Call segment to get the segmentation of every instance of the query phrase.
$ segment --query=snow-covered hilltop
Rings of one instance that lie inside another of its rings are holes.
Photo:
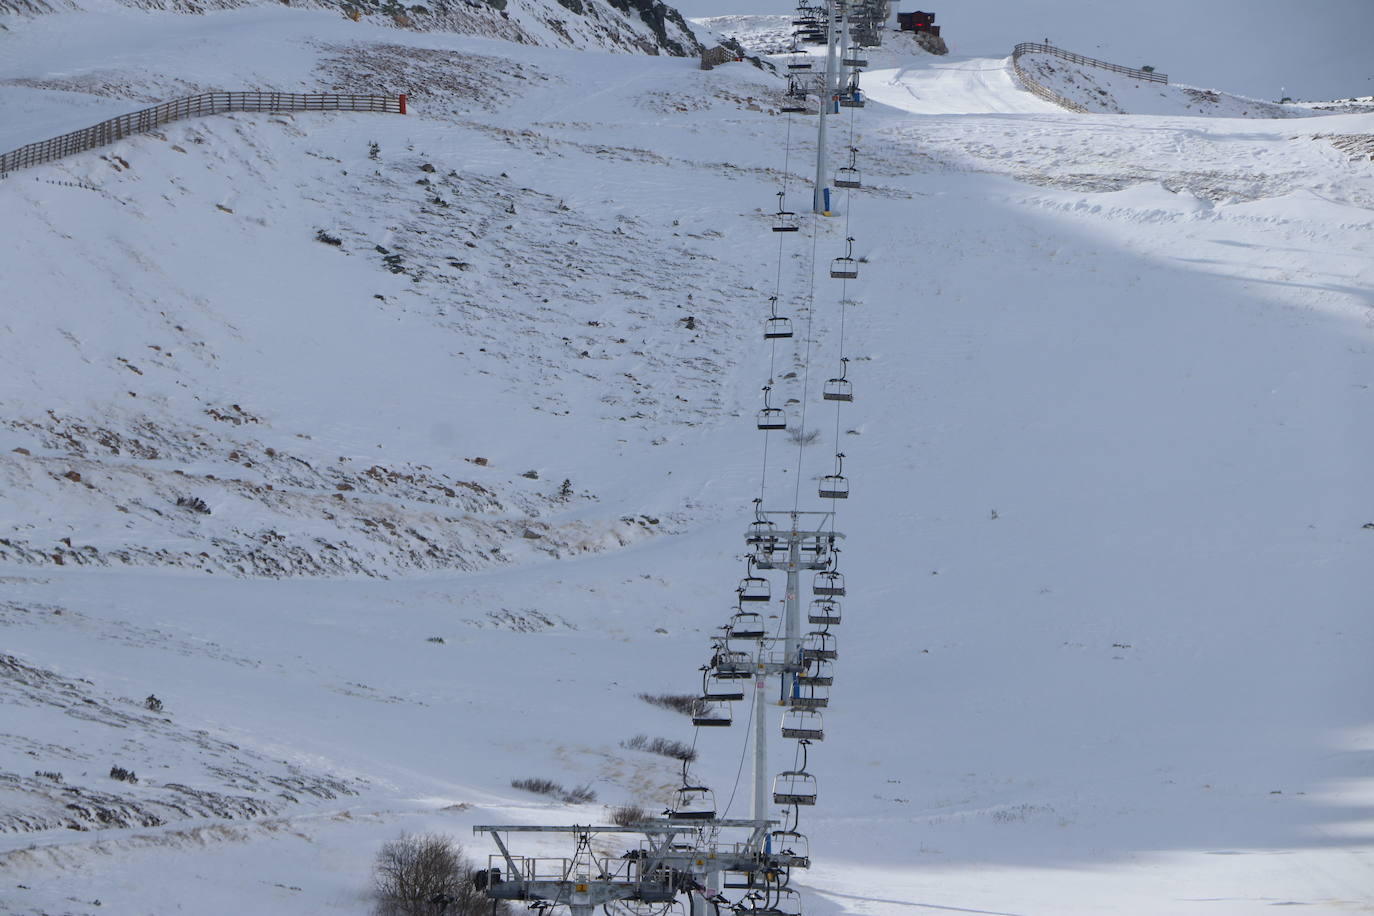
[[[868,53],[867,108],[832,122],[835,157],[856,145],[864,182],[846,210],[786,239],[768,231],[778,189],[806,209],[815,121],[780,113],[781,79],[742,63],[701,72],[635,15],[511,3],[394,16],[274,3],[188,14],[106,6],[9,17],[0,67],[0,146],[9,149],[171,96],[222,88],[408,93],[409,114],[231,114],[186,121],[0,179],[7,243],[0,246],[0,701],[0,911],[20,913],[368,913],[371,858],[401,830],[467,835],[474,823],[604,822],[606,805],[633,802],[660,811],[679,769],[635,737],[691,740],[688,720],[638,695],[691,692],[734,597],[752,498],[789,506],[844,450],[855,492],[841,511],[849,587],[825,740],[810,750],[821,793],[806,825],[815,867],[797,876],[810,915],[911,913],[913,906],[1004,913],[1249,914],[1276,902],[1339,913],[1370,904],[1370,683],[1373,493],[1363,457],[1374,451],[1370,233],[1374,228],[1373,113],[1268,120],[1245,108],[1132,108],[1127,88],[1102,85],[1125,113],[1071,113],[1018,87],[1005,58],[932,57],[896,39]],[[754,421],[762,384],[796,414],[836,369],[838,288],[825,269],[852,234],[860,266],[845,332],[856,401],[765,454]],[[738,815],[748,800],[737,773],[746,728],[700,734],[694,771]],[[771,366],[761,331],[775,282],[799,332]],[[527,776],[593,788],[597,801],[575,806],[510,787]],[[772,41],[769,17],[710,21],[719,33]]]
[[[698,53],[700,45],[678,10],[660,0],[433,0],[424,4],[406,4],[393,0],[295,0],[287,4],[293,8],[334,12],[355,21],[389,25],[406,30],[451,32],[528,44],[681,56]],[[72,11],[105,12],[120,8],[191,15],[280,4],[277,0],[55,0],[0,0],[0,28],[6,18],[18,19]]]

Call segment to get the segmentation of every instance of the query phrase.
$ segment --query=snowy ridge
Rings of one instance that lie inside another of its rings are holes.
[[[1289,118],[1311,116],[1314,111],[1297,105],[1286,105],[1247,98],[1215,90],[1197,88],[1175,82],[1166,84],[1136,79],[1126,74],[1083,65],[1046,55],[1032,53],[1020,57],[1014,65],[1028,82],[1043,89],[1072,110],[1099,113],[1264,118]]]
[[[545,46],[585,48],[624,52],[682,56],[696,54],[701,48],[690,27],[677,11],[660,0],[439,0],[423,5],[407,5],[391,0],[296,0],[290,5],[298,9],[334,11],[357,20],[408,30],[450,32]],[[194,15],[277,4],[277,0],[0,0],[0,21],[71,12],[108,13],[112,10],[139,10]]]

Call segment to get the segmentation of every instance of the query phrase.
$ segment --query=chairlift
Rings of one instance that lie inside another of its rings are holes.
[[[808,868],[810,864],[809,849],[809,840],[806,835],[794,830],[772,830],[769,836],[770,855],[777,864],[783,867]]]
[[[728,627],[727,638],[732,639],[760,639],[767,635],[764,619],[760,614],[748,611],[738,610],[732,617]]]
[[[784,339],[793,337],[792,323],[789,318],[778,315],[776,310],[778,297],[776,295],[769,298],[770,306],[770,316],[765,322],[764,339]]]
[[[756,546],[765,542],[777,539],[777,527],[775,523],[765,517],[762,508],[763,499],[757,496],[753,501],[755,513],[755,519],[750,525],[746,535],[746,543],[752,546]]]
[[[714,820],[716,813],[715,799],[712,791],[704,786],[683,785],[675,791],[673,800],[667,812],[668,818],[672,820]]]
[[[825,571],[816,574],[813,580],[812,593],[819,596],[844,597],[846,593],[844,575],[835,571]]]
[[[836,625],[841,623],[841,606],[839,602],[831,598],[813,599],[808,610],[808,622],[812,624],[827,625]]]
[[[785,711],[781,729],[783,738],[796,738],[816,741],[824,739],[823,720],[819,712],[812,710],[790,708]]]
[[[806,62],[795,62],[787,64],[787,69],[794,72],[799,71],[811,71],[814,65],[808,61]]]
[[[732,714],[729,702],[718,700],[713,700],[704,697],[697,701],[692,717],[694,726],[703,727],[729,727],[732,723]]]
[[[815,776],[803,770],[783,771],[775,777],[773,784],[773,800],[775,804],[786,805],[812,806],[816,804],[817,794],[817,782]]]
[[[822,630],[809,632],[803,639],[801,650],[801,657],[804,662],[810,660],[834,660],[838,657],[836,636],[826,631]]]
[[[852,384],[847,378],[847,369],[848,357],[841,357],[842,371],[839,377],[828,379],[823,388],[823,400],[843,402],[853,402],[853,389]]]
[[[791,319],[783,316],[773,316],[765,320],[764,339],[768,340],[792,338],[793,334]]]
[[[819,659],[809,659],[804,662],[803,670],[796,677],[798,684],[810,686],[832,686],[834,679],[834,669],[832,664],[829,660]]]
[[[744,651],[733,650],[720,646],[714,652],[709,668],[713,671],[715,678],[729,680],[748,679],[754,675],[754,662],[752,656]]]
[[[857,189],[862,187],[861,175],[859,170],[852,165],[837,168],[834,179],[834,185],[839,188]]]
[[[802,916],[802,902],[799,892],[793,889],[784,887],[775,890],[775,897],[771,906],[767,907],[767,911],[758,911],[757,916]]]
[[[764,407],[757,412],[756,417],[757,428],[764,431],[783,430],[787,429],[787,420],[785,412],[780,408],[771,407],[769,403],[769,394],[772,386],[764,386],[762,390],[764,394]]]
[[[772,232],[797,232],[801,228],[796,212],[785,210],[784,205],[784,191],[779,191],[776,196],[778,197],[778,209],[776,213]]]
[[[753,575],[753,557],[748,557],[747,562],[747,574],[740,582],[738,589],[738,602],[766,602],[771,600],[771,591],[769,582],[766,578]]]
[[[858,277],[857,261],[853,256],[853,237],[848,237],[846,241],[847,247],[845,256],[833,259],[830,271],[831,278],[846,279],[854,279]]]
[[[819,486],[819,497],[823,499],[844,499],[849,497],[850,487],[848,479],[842,474],[844,453],[837,453],[836,458],[837,462],[836,473],[822,477]]]
[[[804,685],[795,680],[791,694],[788,696],[786,705],[790,707],[808,709],[819,709],[828,707],[830,698],[829,685]]]
[[[856,68],[865,68],[869,65],[867,59],[855,56],[847,57],[841,59],[841,64],[846,67]]]
[[[732,702],[744,700],[744,688],[733,682],[738,679],[724,678],[711,666],[702,666],[703,678],[703,700],[709,701]]]

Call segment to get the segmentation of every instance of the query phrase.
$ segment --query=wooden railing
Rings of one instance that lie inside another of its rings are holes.
[[[1014,61],[1026,53],[1045,53],[1073,63],[1104,69],[1124,74],[1136,79],[1153,82],[1168,83],[1168,75],[1149,70],[1130,68],[1072,53],[1052,45],[1026,42],[1016,45],[1012,57]]]
[[[125,137],[150,131],[163,124],[185,118],[236,111],[262,112],[315,111],[341,111],[406,113],[406,95],[305,94],[274,92],[211,92],[168,101],[156,106],[116,117],[92,126],[50,139],[33,143],[0,155],[0,175],[13,170],[52,161],[62,157],[112,143]]]

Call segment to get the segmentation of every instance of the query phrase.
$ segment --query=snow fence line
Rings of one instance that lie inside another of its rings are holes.
[[[185,118],[230,112],[354,111],[407,114],[406,95],[310,94],[252,91],[235,92],[209,92],[168,101],[47,140],[32,143],[0,155],[0,177],[13,170],[44,163],[111,143],[131,135],[148,132],[163,124]]]
[[[1021,57],[1029,53],[1039,53],[1048,54],[1070,62],[1121,73],[1136,79],[1167,84],[1169,80],[1167,75],[1153,71],[1126,67],[1073,53],[1052,45],[1029,42],[1023,42],[1016,45],[1011,56],[1011,65],[1015,74],[1028,91],[1054,104],[1079,113],[1088,113],[1088,109],[1059,95],[1041,84],[1022,69],[1019,63]]]

